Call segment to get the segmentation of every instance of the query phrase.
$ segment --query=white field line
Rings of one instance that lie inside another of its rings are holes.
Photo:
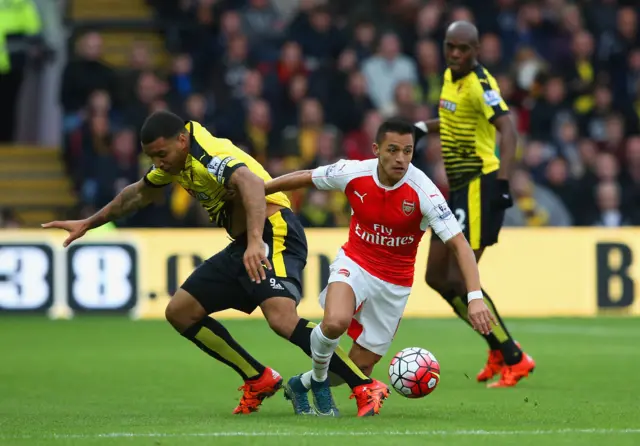
[[[287,431],[281,432],[275,431],[230,431],[226,432],[178,433],[167,433],[153,432],[149,433],[125,432],[120,432],[89,434],[54,434],[47,436],[0,436],[0,439],[10,440],[25,439],[73,439],[126,438],[176,438],[199,437],[307,437],[350,437],[387,436],[509,436],[521,435],[528,436],[577,435],[607,435],[640,434],[640,428],[612,429],[568,429],[530,430],[420,430],[412,431],[408,430],[390,431],[346,431],[342,432],[330,431],[319,431],[313,432],[305,431],[295,432]]]

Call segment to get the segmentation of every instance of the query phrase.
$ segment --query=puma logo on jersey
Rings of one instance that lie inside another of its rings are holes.
[[[366,193],[362,195],[361,195],[356,191],[354,191],[354,194],[359,197],[362,203],[364,202],[364,197],[368,194]]]

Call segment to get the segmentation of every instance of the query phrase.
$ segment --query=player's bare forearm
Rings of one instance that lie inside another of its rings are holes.
[[[239,167],[233,174],[231,178],[231,185],[239,191],[246,214],[247,233],[249,241],[258,241],[262,242],[263,230],[266,217],[266,200],[263,180],[254,174],[246,167]]]
[[[514,123],[509,115],[503,115],[495,120],[494,125],[501,135],[500,148],[500,168],[498,174],[498,178],[504,180],[509,180],[512,170],[512,168],[515,157],[518,139],[518,134]]]
[[[462,233],[460,233],[447,241],[447,246],[454,252],[468,292],[477,291],[481,289],[480,277],[477,263],[475,255],[470,245]]]
[[[277,192],[294,190],[296,189],[305,188],[313,186],[312,175],[312,170],[302,170],[286,174],[266,182],[264,187],[266,196]]]
[[[100,226],[106,223],[131,214],[146,206],[152,202],[158,193],[145,184],[143,180],[141,180],[125,187],[114,199],[95,214],[88,219],[90,228],[92,229]]]
[[[425,124],[427,128],[429,133],[439,133],[440,131],[440,120],[438,119],[433,119],[431,120],[425,121]]]

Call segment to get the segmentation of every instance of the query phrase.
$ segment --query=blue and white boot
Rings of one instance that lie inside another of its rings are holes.
[[[295,414],[300,415],[315,416],[316,412],[313,407],[311,407],[308,397],[308,389],[304,386],[301,380],[301,375],[291,377],[284,386],[284,395],[287,400],[291,401]]]
[[[331,391],[329,377],[324,382],[318,382],[312,379],[311,380],[311,391],[312,391],[315,410],[318,416],[326,416],[337,417],[339,416],[339,412],[335,404]]]

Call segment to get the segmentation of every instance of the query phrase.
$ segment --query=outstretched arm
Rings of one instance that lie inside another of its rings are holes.
[[[95,214],[87,219],[89,224],[89,230],[103,225],[108,222],[113,221],[125,216],[130,215],[154,201],[162,194],[161,189],[148,186],[143,180],[139,180],[138,182],[128,185],[108,204]]]
[[[477,262],[475,255],[454,215],[451,211],[444,198],[433,183],[425,177],[424,188],[427,192],[423,201],[423,220],[420,227],[425,230],[429,225],[439,237],[454,254],[457,260],[467,291],[469,321],[476,330],[483,334],[491,333],[491,322],[495,322],[495,318],[484,302]]]
[[[474,253],[466,239],[462,233],[459,233],[447,241],[446,246],[453,252],[457,259],[465,284],[468,293],[477,291],[481,291],[480,277],[477,262]]]
[[[265,183],[265,194],[268,195],[278,192],[292,190],[314,186],[312,179],[312,170],[302,170],[283,175],[274,179],[270,180]]]
[[[155,188],[145,184],[143,179],[126,187],[109,203],[94,215],[83,220],[55,221],[43,224],[42,227],[46,229],[54,228],[66,230],[69,234],[62,246],[66,247],[75,240],[82,237],[88,230],[99,227],[106,223],[131,214],[154,201],[162,194],[161,189]]]

